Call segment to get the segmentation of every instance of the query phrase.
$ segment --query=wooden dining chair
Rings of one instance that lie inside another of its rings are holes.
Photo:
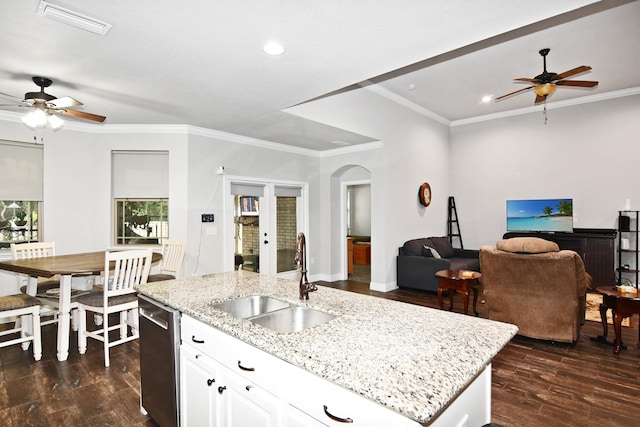
[[[185,247],[186,243],[184,240],[164,239],[162,246],[162,259],[159,266],[160,274],[149,274],[148,282],[178,279],[185,254]]]
[[[14,328],[0,331],[0,337],[20,333],[19,337],[0,342],[0,348],[20,343],[25,352],[28,348],[31,341],[33,344],[33,356],[36,361],[40,360],[42,355],[41,338],[40,311],[40,301],[36,298],[32,296],[24,294],[14,294],[0,297],[0,321],[7,319],[10,321],[15,317],[19,317],[22,321],[16,323]],[[26,320],[30,318],[31,322]]]
[[[109,348],[139,338],[137,307],[138,303],[135,286],[147,282],[151,265],[152,253],[151,249],[132,250],[117,252],[105,252],[104,282],[102,291],[93,292],[77,297],[79,316],[78,343],[80,354],[85,354],[87,346],[87,336],[103,342],[105,367],[110,366]],[[102,315],[102,324],[96,329],[91,331],[87,330],[87,311]],[[119,323],[110,326],[109,316],[113,313],[119,313]],[[119,339],[111,340],[108,332],[119,329]],[[131,327],[131,336],[127,329]]]

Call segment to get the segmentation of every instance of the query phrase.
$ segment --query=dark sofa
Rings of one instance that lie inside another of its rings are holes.
[[[432,237],[409,240],[400,248],[397,258],[397,285],[401,288],[408,288],[432,291],[438,291],[438,282],[435,273],[440,270],[470,270],[480,272],[479,251],[454,248],[446,237]],[[426,249],[425,246],[435,250]],[[434,255],[442,257],[440,258],[434,257]]]

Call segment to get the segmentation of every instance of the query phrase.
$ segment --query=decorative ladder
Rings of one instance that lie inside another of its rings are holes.
[[[464,250],[462,239],[454,197],[449,195],[448,202],[448,218],[447,222],[448,234],[448,239],[455,248],[454,239],[457,239],[457,243],[459,243],[459,248]],[[455,233],[453,232],[455,227]]]

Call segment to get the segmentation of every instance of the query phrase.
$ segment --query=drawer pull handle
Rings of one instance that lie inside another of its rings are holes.
[[[196,339],[195,335],[193,335],[192,338],[192,342],[199,344],[204,344],[205,341],[204,340],[200,340]]]
[[[251,367],[248,367],[242,366],[240,359],[238,362],[238,367],[242,370],[247,371],[251,371],[251,372],[255,371],[255,368]]]
[[[250,385],[248,385],[244,388],[248,391],[250,391],[250,389],[254,386]]]
[[[225,391],[223,390],[226,390],[226,386],[219,386],[218,389],[219,394],[221,394]]]
[[[350,418],[344,418],[338,417],[330,413],[326,405],[323,405],[324,412],[331,420],[342,423],[353,423],[353,420]]]
[[[210,386],[215,382],[215,379],[208,379],[207,381],[207,385]]]

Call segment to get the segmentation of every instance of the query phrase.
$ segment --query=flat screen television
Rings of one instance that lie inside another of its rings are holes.
[[[512,200],[507,200],[506,204],[507,210],[507,231],[557,232],[573,232],[573,199],[565,198],[563,199]]]

